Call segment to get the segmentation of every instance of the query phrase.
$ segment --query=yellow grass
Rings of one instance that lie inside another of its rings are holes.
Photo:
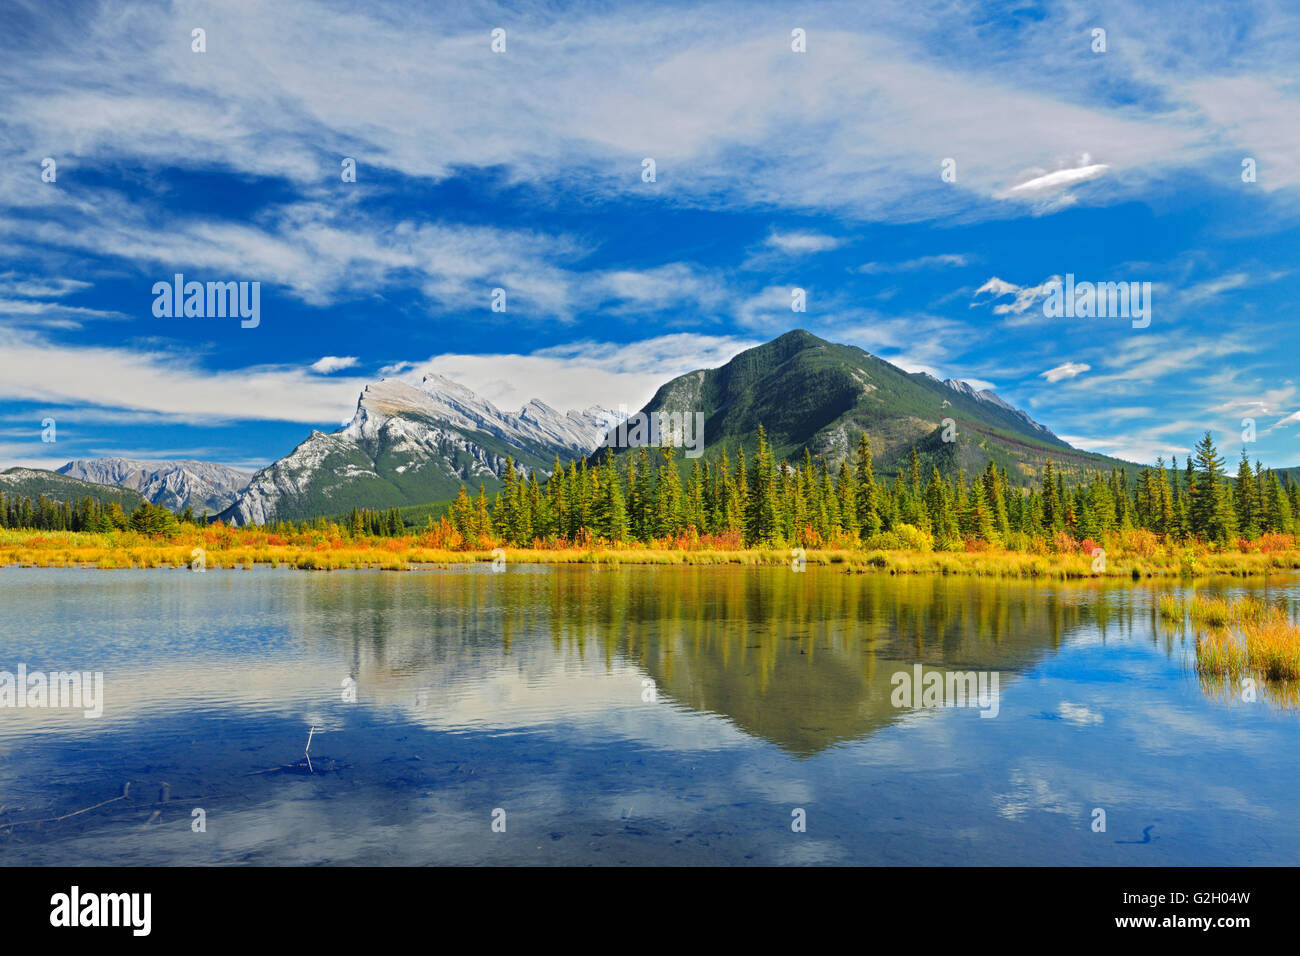
[[[1157,612],[1161,618],[1165,620],[1181,622],[1185,618],[1186,604],[1182,599],[1171,595],[1162,595],[1158,598],[1157,607]]]
[[[1284,609],[1250,597],[1230,601],[1198,597],[1192,599],[1187,610],[1191,619],[1211,626],[1209,631],[1198,636],[1196,647],[1197,669],[1202,675],[1229,679],[1234,682],[1243,674],[1254,673],[1269,681],[1290,682],[1300,680],[1300,626],[1289,619]]]
[[[1196,646],[1197,668],[1203,674],[1228,677],[1235,681],[1247,666],[1247,658],[1246,649],[1228,631],[1220,629],[1199,636]]]
[[[492,562],[493,548],[450,550],[428,535],[386,538],[351,537],[334,528],[278,536],[259,528],[187,527],[168,539],[123,531],[92,533],[0,530],[0,564],[53,567],[140,568],[189,568],[197,547],[207,568],[251,568],[257,565],[314,570],[369,568],[402,571],[424,566]],[[840,547],[805,550],[804,559],[809,568],[833,566],[846,573],[947,574],[1026,578],[1148,577],[1222,574],[1249,576],[1300,568],[1300,549],[1266,552],[1215,551],[1143,542],[1141,547],[1125,548],[1126,538],[1106,543],[1104,568],[1079,550],[1056,553],[1042,547],[1021,551],[992,548],[968,551],[892,550]],[[663,543],[503,549],[507,563],[790,566],[793,559],[791,549],[722,549],[693,544],[682,546]],[[1209,624],[1221,622],[1224,610],[1211,601],[1189,607],[1193,619]],[[1170,607],[1168,616],[1181,618],[1183,611]]]
[[[1242,631],[1245,641],[1246,662],[1247,666],[1263,675],[1267,680],[1300,681],[1300,628],[1279,616],[1263,622],[1243,624]]]

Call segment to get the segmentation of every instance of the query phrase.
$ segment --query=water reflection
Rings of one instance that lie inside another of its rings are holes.
[[[0,823],[60,816],[120,793],[125,779],[139,782],[132,799],[57,824],[0,828],[0,860],[112,862],[1101,862],[1204,862],[1293,861],[1297,725],[1294,715],[1213,699],[1189,669],[1194,635],[1156,622],[1154,588],[1115,582],[1048,583],[842,574],[832,569],[513,567],[505,575],[469,568],[393,573],[94,571],[10,569],[0,578],[0,666],[105,671],[105,716],[96,722],[58,711],[0,710]],[[992,721],[959,709],[919,710],[893,706],[891,677],[920,665],[926,672],[997,672],[1003,705]],[[179,807],[204,801],[214,828],[206,842],[195,839],[178,811],[147,830],[160,780],[168,783]],[[1090,832],[1088,812],[1102,804],[1124,825],[1155,826],[1153,840],[1137,845]],[[312,759],[333,772],[306,777],[281,769],[298,761],[313,725]],[[486,813],[507,804],[516,828],[490,843]],[[812,823],[807,840],[790,842],[789,809],[807,803]],[[1266,585],[1273,599],[1296,601],[1291,579]]]

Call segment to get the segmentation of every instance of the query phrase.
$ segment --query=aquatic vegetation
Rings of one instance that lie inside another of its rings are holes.
[[[1201,676],[1223,679],[1235,684],[1243,675],[1255,675],[1272,682],[1294,682],[1300,680],[1300,626],[1290,619],[1285,608],[1250,597],[1228,600],[1196,596],[1188,605],[1188,615],[1194,622],[1206,624],[1210,630],[1198,635],[1196,646],[1196,667]]]
[[[1194,622],[1201,623],[1214,627],[1223,627],[1234,619],[1235,608],[1221,598],[1207,598],[1198,595],[1193,597],[1188,607],[1189,618]]]
[[[1181,622],[1185,617],[1186,605],[1182,598],[1171,595],[1161,595],[1157,602],[1157,614],[1164,620]]]
[[[1291,681],[1300,680],[1300,628],[1280,616],[1263,621],[1245,623],[1242,628],[1245,644],[1246,666],[1260,673],[1268,680]]]

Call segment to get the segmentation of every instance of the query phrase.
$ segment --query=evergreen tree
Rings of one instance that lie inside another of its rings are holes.
[[[864,430],[860,437],[857,451],[855,495],[859,533],[865,538],[878,534],[882,526],[869,437]]]
[[[1223,459],[1218,455],[1208,430],[1195,448],[1197,465],[1194,471],[1194,488],[1189,492],[1192,533],[1201,539],[1223,544],[1235,537],[1235,518]]]

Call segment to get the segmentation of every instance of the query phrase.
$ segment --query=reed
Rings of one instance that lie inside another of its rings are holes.
[[[1220,629],[1200,635],[1197,640],[1196,649],[1197,668],[1200,673],[1231,678],[1234,682],[1248,666],[1246,649],[1228,631]]]
[[[1205,624],[1212,627],[1222,627],[1236,619],[1236,608],[1221,598],[1208,598],[1197,595],[1193,597],[1188,607],[1188,616],[1193,622]]]
[[[1164,620],[1181,622],[1184,618],[1186,610],[1186,605],[1182,598],[1170,595],[1161,595],[1157,602],[1157,614]]]
[[[1282,607],[1251,597],[1245,597],[1230,601],[1219,598],[1205,598],[1197,596],[1191,601],[1188,611],[1191,620],[1208,625],[1209,631],[1198,636],[1196,647],[1197,670],[1202,674],[1235,680],[1243,673],[1255,673],[1267,680],[1286,682],[1300,680],[1300,627],[1290,620]]]
[[[1245,651],[1246,665],[1264,676],[1267,680],[1286,681],[1300,680],[1300,628],[1279,616],[1267,620],[1243,624],[1242,631],[1245,641]]]

